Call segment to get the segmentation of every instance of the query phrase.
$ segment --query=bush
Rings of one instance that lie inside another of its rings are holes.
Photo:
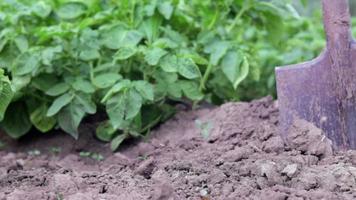
[[[320,13],[311,18],[305,18],[299,15],[292,5],[287,3],[252,0],[122,0],[118,1],[102,0],[6,0],[0,2],[0,68],[0,89],[1,93],[0,112],[1,127],[13,138],[19,138],[28,132],[32,126],[44,133],[57,127],[78,139],[78,128],[84,117],[98,113],[106,113],[108,118],[102,118],[97,129],[98,139],[111,142],[114,151],[126,137],[141,137],[154,126],[170,117],[174,112],[174,102],[190,102],[194,105],[201,101],[218,104],[228,101],[246,100],[274,93],[274,66],[281,65],[312,59],[320,52],[324,44]]]

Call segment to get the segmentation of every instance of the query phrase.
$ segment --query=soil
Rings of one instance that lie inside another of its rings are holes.
[[[142,141],[132,141],[123,147],[116,153],[111,153],[107,144],[98,142],[94,137],[90,127],[82,129],[80,141],[76,141],[60,133],[38,136],[30,136],[18,141],[7,140],[8,146],[0,154],[0,200],[61,200],[175,200],[218,200],[251,199],[286,200],[323,199],[327,200],[344,199],[356,199],[356,151],[336,152],[332,150],[331,143],[318,128],[302,120],[297,121],[292,128],[291,133],[284,143],[278,134],[278,104],[268,97],[251,103],[228,103],[220,107],[181,112],[172,119],[155,130],[149,139]],[[101,162],[100,154],[104,158]]]

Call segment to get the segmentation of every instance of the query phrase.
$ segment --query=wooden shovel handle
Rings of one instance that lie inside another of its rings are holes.
[[[351,29],[351,20],[349,8],[349,0],[322,0],[323,7],[324,25],[325,30],[327,38],[327,46],[329,50],[336,48],[347,48],[352,40]]]

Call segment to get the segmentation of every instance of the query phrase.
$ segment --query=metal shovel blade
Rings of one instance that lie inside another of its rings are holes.
[[[278,101],[280,112],[280,122],[281,134],[283,138],[287,137],[289,129],[296,119],[303,119],[312,123],[323,130],[327,137],[333,142],[334,148],[339,150],[356,149],[356,62],[352,62],[356,57],[356,44],[352,38],[350,24],[349,4],[348,0],[322,0],[324,20],[324,26],[327,38],[327,46],[324,52],[317,58],[309,62],[300,64],[276,68],[276,73]]]

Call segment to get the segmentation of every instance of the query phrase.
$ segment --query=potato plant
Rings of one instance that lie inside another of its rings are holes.
[[[46,133],[55,128],[59,128],[78,139],[78,128],[85,117],[103,112],[107,117],[102,118],[96,130],[98,139],[110,142],[114,151],[127,137],[141,137],[154,126],[170,117],[174,112],[174,102],[188,102],[197,103],[201,101],[217,104],[230,100],[243,100],[274,93],[274,66],[313,58],[323,46],[320,15],[309,19],[300,16],[289,1],[228,0],[60,0],[2,0],[0,5],[0,112],[1,128],[13,138],[19,138],[34,128],[41,132]]]

